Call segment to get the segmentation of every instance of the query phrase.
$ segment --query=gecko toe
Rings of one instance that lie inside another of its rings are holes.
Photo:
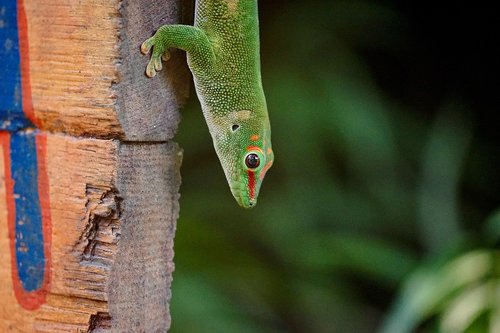
[[[168,51],[164,51],[161,57],[161,59],[164,61],[168,61],[170,58],[170,53]]]
[[[158,72],[162,70],[162,61],[160,57],[155,57],[154,60],[154,66],[155,72],[156,70]]]
[[[146,75],[151,78],[155,76],[156,74],[156,72],[153,61],[151,60],[150,60],[146,68]]]
[[[150,51],[153,44],[151,41],[151,38],[141,44],[141,53],[146,54],[148,54]]]

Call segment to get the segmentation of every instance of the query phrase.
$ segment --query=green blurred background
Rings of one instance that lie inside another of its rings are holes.
[[[231,195],[193,90],[177,138],[185,153],[182,169],[181,208],[175,244],[175,268],[171,308],[173,333],[241,332],[245,333],[282,332],[304,333],[329,332],[369,332],[392,333],[417,332],[500,332],[500,259],[498,248],[500,237],[500,160],[497,122],[491,119],[499,86],[494,87],[496,57],[491,49],[498,42],[492,9],[449,6],[437,9],[434,3],[386,1],[260,1],[262,72],[272,126],[275,163],[265,179],[257,207],[249,212],[240,208]]]

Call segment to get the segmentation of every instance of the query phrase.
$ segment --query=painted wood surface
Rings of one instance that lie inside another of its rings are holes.
[[[28,307],[16,294],[17,279],[11,279],[17,263],[11,255],[12,243],[20,231],[13,233],[11,225],[3,222],[9,220],[9,191],[8,176],[0,184],[0,263],[0,296],[0,332],[87,332],[90,326],[122,332],[132,331],[163,332],[169,324],[168,307],[173,255],[173,235],[178,212],[178,199],[180,152],[176,144],[124,144],[114,140],[80,139],[54,134],[36,134],[35,139],[44,141],[46,152],[45,168],[50,185],[49,193],[51,224],[49,237],[52,241],[49,251],[52,257],[50,265],[46,262],[46,271],[50,271],[49,287],[44,290],[43,301]],[[26,281],[27,292],[40,278],[43,271],[35,268],[36,274]],[[6,158],[0,158],[0,170],[6,170]],[[161,192],[153,189],[151,183],[169,190]],[[0,150],[4,157],[6,152],[2,143]]]
[[[11,273],[14,293],[20,305],[29,310],[35,310],[45,302],[45,296],[50,285],[51,267],[51,227],[50,200],[48,193],[48,181],[46,167],[46,139],[44,135],[37,135],[33,132],[27,133],[18,133],[0,132],[1,157],[3,158],[2,178],[4,187],[4,200],[6,204],[7,215],[5,220],[8,229],[10,248]]]
[[[170,324],[169,308],[171,275],[173,270],[173,240],[178,210],[181,152],[172,140],[180,118],[178,110],[188,92],[188,72],[181,53],[177,53],[158,79],[148,80],[143,74],[147,59],[139,53],[139,44],[161,24],[177,22],[182,17],[178,0],[144,1],[92,0],[0,0],[0,263],[0,332],[165,332]]]
[[[141,141],[165,141],[173,138],[180,117],[177,111],[188,95],[187,82],[189,75],[183,55],[178,51],[168,64],[162,79],[148,80],[144,74],[144,69],[148,59],[139,52],[141,42],[152,35],[157,27],[163,24],[179,22],[182,14],[177,1],[152,1],[90,0],[86,1],[36,0],[0,0],[2,23],[0,36],[6,44],[2,44],[2,61],[10,62],[0,70],[1,78],[11,81],[23,79],[23,90],[30,90],[31,102],[24,105],[24,114],[42,130],[67,133],[73,135]],[[17,118],[19,113],[4,107],[0,128],[8,129],[26,127],[25,117]],[[1,99],[20,106],[20,81],[9,84],[13,91],[0,93]],[[23,75],[17,78],[15,74],[22,70]]]

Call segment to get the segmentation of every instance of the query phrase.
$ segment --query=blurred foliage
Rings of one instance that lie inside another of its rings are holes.
[[[441,265],[425,266],[413,273],[406,281],[401,293],[388,317],[381,331],[385,333],[398,333],[413,332],[419,323],[435,315],[440,318],[435,323],[437,332],[449,333],[468,332],[500,332],[500,251],[476,250],[462,255]]]
[[[412,39],[413,21],[400,10],[387,4],[365,1],[278,1],[261,3],[263,81],[272,123],[275,164],[265,179],[257,207],[250,211],[242,210],[233,199],[216,156],[194,92],[185,110],[177,139],[184,150],[182,198],[175,245],[176,255],[171,309],[173,333],[245,332],[383,332],[498,332],[500,317],[500,271],[497,247],[500,241],[500,213],[490,215],[498,203],[499,161],[496,146],[479,129],[483,124],[467,97],[452,89],[441,96],[432,96],[432,103],[410,98],[395,81],[405,77],[396,65],[373,66],[380,55],[419,69],[424,68],[411,55],[419,42]],[[419,86],[408,78],[408,87]]]

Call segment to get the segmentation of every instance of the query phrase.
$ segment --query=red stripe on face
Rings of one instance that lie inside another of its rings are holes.
[[[265,165],[260,174],[259,178],[261,181],[264,177],[269,168],[272,166],[273,162],[273,160],[270,161]]]
[[[255,191],[255,173],[252,171],[248,171],[248,182],[249,196],[250,200],[252,200],[254,199]]]

